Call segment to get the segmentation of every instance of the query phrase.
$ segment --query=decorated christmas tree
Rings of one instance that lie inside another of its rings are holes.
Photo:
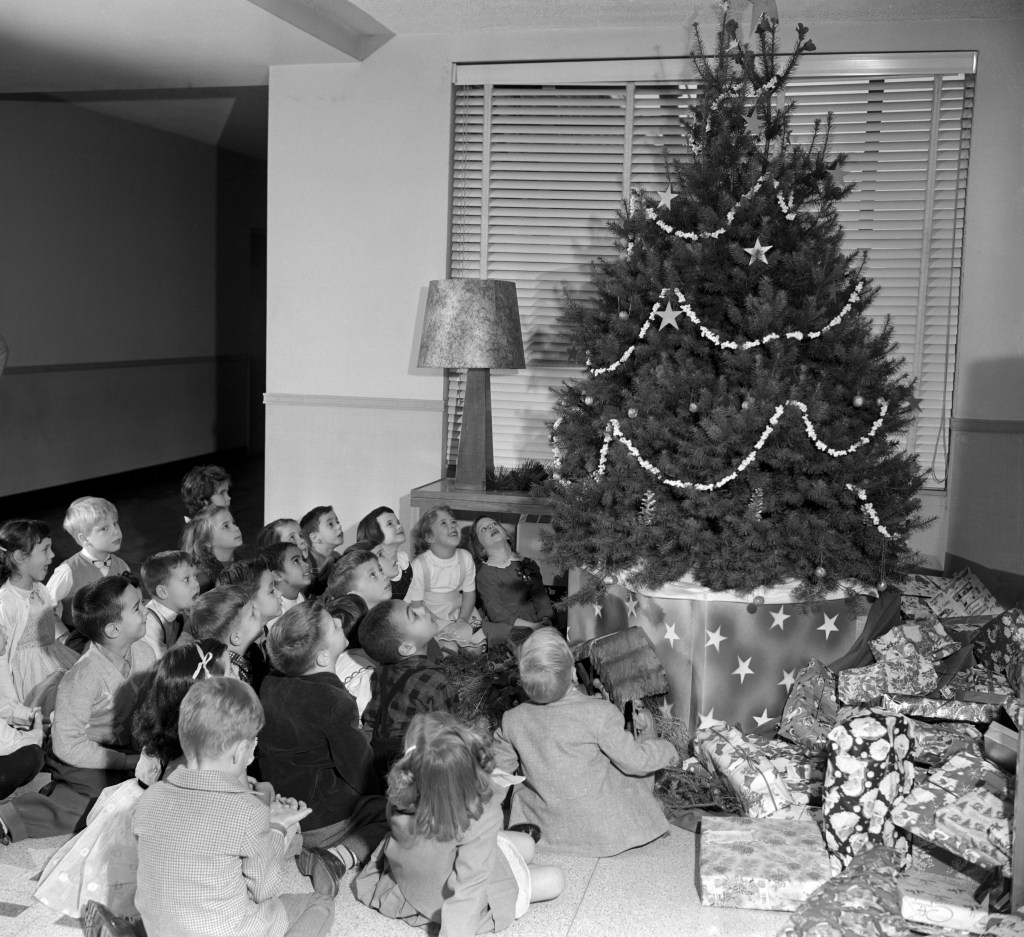
[[[699,98],[683,128],[690,156],[673,164],[663,193],[635,192],[612,225],[622,253],[595,266],[596,299],[571,303],[567,313],[574,352],[587,371],[558,390],[552,432],[555,474],[544,491],[553,503],[554,533],[548,545],[556,562],[595,574],[582,598],[618,581],[632,588],[653,588],[688,575],[707,588],[756,595],[756,589],[796,580],[794,600],[812,600],[838,588],[887,587],[912,560],[908,539],[918,527],[923,470],[900,441],[914,414],[913,384],[895,350],[891,327],[874,323],[866,313],[877,292],[864,272],[865,254],[845,251],[836,203],[850,192],[840,172],[846,156],[830,153],[831,120],[817,122],[808,138],[792,140],[789,125],[793,101],[779,106],[779,94],[813,45],[801,23],[792,53],[777,49],[777,24],[763,17],[750,44],[737,41],[737,25],[725,10],[712,51],[694,25]]]

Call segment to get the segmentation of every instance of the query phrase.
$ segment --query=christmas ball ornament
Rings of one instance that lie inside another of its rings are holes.
[[[880,407],[885,404],[885,398],[883,397],[878,397],[876,400],[876,404]]]
[[[763,606],[765,602],[765,598],[760,595],[756,595],[753,600],[753,604],[758,607]]]
[[[629,318],[629,313],[625,310],[621,310],[618,314],[620,319],[625,320]]]
[[[594,400],[592,396],[586,396],[583,401],[585,405],[589,406],[593,404]]]
[[[876,588],[879,593],[886,591],[887,587],[887,583],[884,581],[880,581],[876,584]]]
[[[741,404],[741,409],[748,410],[751,404],[750,399],[745,399]]]
[[[864,399],[862,395],[858,395],[853,398],[853,405],[855,408],[859,408],[863,407],[864,403]]]
[[[825,567],[819,566],[814,570],[814,574],[817,579],[822,579],[826,576],[826,572]]]
[[[697,402],[691,402],[688,408],[690,413],[697,413],[699,408]]]
[[[635,419],[639,413],[636,408],[631,407],[627,411],[627,416],[631,419]]]
[[[616,578],[612,575],[608,575],[604,577],[603,582],[606,585],[610,586],[616,584]]]

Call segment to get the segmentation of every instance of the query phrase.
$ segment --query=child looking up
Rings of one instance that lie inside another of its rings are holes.
[[[286,611],[305,600],[305,592],[310,586],[312,580],[310,564],[302,555],[298,547],[290,542],[278,542],[267,547],[261,554],[266,560],[273,574],[275,589],[282,598],[282,612]]]
[[[415,526],[413,533],[416,556],[412,562],[413,577],[406,598],[408,602],[425,607],[439,625],[438,642],[445,649],[482,648],[485,638],[480,617],[475,608],[475,565],[469,552],[460,548],[461,532],[452,509],[446,506],[438,506],[424,513]]]
[[[319,595],[323,593],[335,558],[335,550],[344,543],[344,535],[340,522],[332,506],[325,505],[316,507],[307,512],[300,520],[301,531],[310,544],[309,559],[312,568],[313,582],[309,595]]]
[[[492,622],[503,624],[509,629],[516,627],[533,629],[554,624],[555,614],[536,563],[513,551],[508,534],[504,527],[493,518],[485,515],[477,518],[471,527],[469,540],[474,557],[478,563],[476,583],[487,619]]]
[[[376,508],[361,519],[357,528],[357,540],[381,545],[382,551],[372,550],[378,556],[385,571],[393,564],[397,567],[396,572],[390,574],[392,585],[392,597],[396,599],[404,599],[412,579],[412,573],[409,554],[401,549],[407,539],[405,531],[395,512],[390,507],[382,506]]]
[[[405,733],[412,719],[417,713],[438,710],[451,710],[456,702],[454,691],[439,665],[428,658],[426,649],[437,633],[437,624],[426,608],[395,600],[389,600],[378,605],[364,616],[359,626],[360,644],[367,654],[382,665],[371,681],[372,698],[364,713],[364,724],[371,732],[371,742],[379,776],[383,778],[401,752]]]
[[[272,544],[282,542],[292,542],[300,549],[304,558],[308,558],[309,544],[303,535],[298,521],[290,518],[280,518],[271,522],[262,528],[256,539],[256,553],[262,553]]]
[[[526,775],[526,780],[512,795],[511,824],[532,823],[543,828],[546,850],[595,857],[611,856],[661,837],[671,828],[653,795],[654,772],[675,762],[678,753],[669,741],[655,739],[640,742],[624,729],[623,715],[612,702],[582,694],[572,685],[573,656],[565,640],[552,628],[542,628],[531,635],[521,647],[519,668],[523,689],[530,700],[506,712],[495,735],[495,761],[500,769]]]
[[[54,708],[58,683],[63,675],[78,659],[79,654],[55,640],[57,621],[52,597],[42,585],[53,557],[49,527],[41,521],[21,519],[5,522],[0,528],[0,723],[6,727],[10,718],[27,727],[32,724],[32,709],[39,707],[48,719]]]
[[[503,930],[526,913],[531,902],[555,899],[565,886],[560,868],[531,866],[535,843],[527,833],[501,831],[503,790],[491,776],[494,765],[488,737],[443,712],[416,715],[405,738],[405,753],[390,772],[388,790],[390,834],[355,881],[356,898],[383,914],[415,926],[440,926],[440,937],[456,937]]]
[[[392,598],[392,584],[389,578],[385,576],[378,558],[371,552],[360,547],[370,545],[357,543],[336,560],[333,566],[324,598],[329,601],[345,595],[351,595],[357,598],[366,606],[365,611]]]
[[[263,654],[254,643],[264,634],[260,613],[249,589],[237,586],[220,586],[199,596],[193,605],[190,622],[191,638],[195,640],[214,639],[226,645],[231,663],[237,668],[238,678],[257,690],[268,669]]]
[[[141,639],[145,632],[145,612],[140,591],[126,578],[118,576],[92,582],[76,593],[73,605],[75,627],[90,642],[88,648],[62,679],[57,692],[52,734],[53,754],[50,767],[55,784],[50,795],[27,793],[0,804],[0,823],[11,839],[51,836],[77,831],[83,822],[90,803],[104,788],[130,778],[140,756],[132,750],[131,719],[142,678],[155,662],[152,650]]]
[[[312,813],[302,821],[303,845],[324,848],[337,859],[336,874],[339,879],[346,869],[364,862],[386,833],[385,805],[373,767],[373,752],[360,729],[357,705],[336,674],[337,660],[347,646],[342,620],[332,617],[318,600],[295,607],[282,616],[268,637],[267,647],[275,672],[267,676],[260,691],[267,722],[261,733],[259,760],[262,776],[279,790],[306,802]],[[308,874],[315,859],[304,853],[299,857],[300,869]]]
[[[283,611],[282,598],[275,587],[275,574],[265,557],[259,556],[254,558],[234,563],[227,567],[218,575],[217,585],[238,585],[248,590],[260,613],[261,620],[264,627],[279,617]]]
[[[297,802],[279,797],[269,804],[254,794],[245,774],[264,721],[261,704],[251,688],[232,678],[214,677],[196,683],[187,693],[180,707],[179,739],[187,762],[141,795],[134,820],[139,859],[136,901],[149,937],[206,937],[215,933],[251,937],[327,937],[334,922],[333,897],[319,894],[281,895],[281,860],[291,853],[300,823],[310,810]]]
[[[201,593],[213,587],[220,572],[233,561],[235,550],[242,545],[242,535],[231,514],[227,508],[212,504],[201,509],[186,526],[181,539],[180,549],[189,554],[196,568]]]
[[[182,479],[181,496],[186,508],[186,523],[205,507],[212,505],[228,508],[231,502],[230,490],[231,484],[230,476],[222,467],[213,465],[195,466]]]
[[[148,558],[143,564],[141,571],[143,584],[151,598],[147,605],[146,633],[143,640],[151,647],[158,661],[175,643],[183,630],[185,613],[189,610],[200,591],[196,570],[189,555],[182,551],[163,551]]]
[[[122,545],[122,535],[115,506],[104,498],[82,497],[74,501],[67,510],[63,524],[65,530],[81,548],[80,552],[73,555],[53,572],[46,586],[58,608],[58,614],[64,626],[58,634],[70,648],[78,652],[84,651],[85,641],[81,635],[73,634],[72,607],[74,595],[85,585],[110,575],[129,575],[129,566],[115,555]]]

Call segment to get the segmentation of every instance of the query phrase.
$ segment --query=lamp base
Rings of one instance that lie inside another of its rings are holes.
[[[493,444],[491,414],[490,375],[488,368],[468,368],[465,401],[463,407],[454,487],[458,489],[482,491],[486,490],[486,478],[489,470],[493,472]]]

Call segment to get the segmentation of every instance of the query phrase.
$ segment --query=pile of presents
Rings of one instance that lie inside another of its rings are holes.
[[[720,775],[744,806],[744,816],[703,816],[699,846],[699,882],[703,904],[793,911],[779,935],[802,937],[932,934],[1024,934],[1024,920],[1011,914],[1008,892],[1022,667],[1024,663],[1024,610],[1004,610],[973,574],[967,570],[950,579],[916,576],[908,581],[889,621],[865,635],[863,660],[846,658],[840,671],[813,660],[799,674],[773,736],[746,733],[717,722],[696,730],[691,771]]]

